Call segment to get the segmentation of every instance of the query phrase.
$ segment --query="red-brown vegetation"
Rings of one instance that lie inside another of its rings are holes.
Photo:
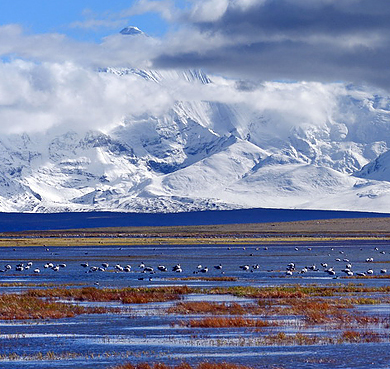
[[[120,301],[125,304],[135,303],[134,304],[154,302],[160,302],[179,299],[182,295],[190,292],[189,288],[185,286],[157,288],[125,288],[121,289],[113,288],[105,288],[101,289],[92,287],[76,288],[67,289],[65,288],[39,289],[26,291],[27,296],[51,298],[60,298],[79,301]]]
[[[347,330],[342,333],[340,338],[338,342],[340,343],[347,342],[352,343],[373,342],[380,342],[381,340],[379,333],[371,331],[359,331]]]
[[[227,314],[234,315],[239,315],[246,314],[247,310],[241,305],[237,303],[233,303],[229,304],[225,303],[220,303],[201,301],[195,301],[191,302],[179,302],[174,306],[168,309],[168,313],[185,314],[212,314],[216,315],[220,314],[227,315]]]
[[[57,319],[67,317],[72,317],[76,315],[90,313],[104,313],[108,311],[106,308],[87,308],[75,305],[51,302],[45,301],[35,297],[13,294],[2,294],[0,297],[0,320],[18,320],[31,319]]]
[[[116,366],[111,369],[252,369],[251,367],[229,363],[224,362],[220,363],[204,362],[199,363],[195,365],[191,365],[185,362],[175,365],[170,365],[162,363],[152,363],[154,364],[144,363],[134,364],[128,363]]]
[[[202,319],[192,319],[187,322],[181,322],[181,325],[190,327],[195,328],[216,328],[239,327],[253,327],[257,328],[266,327],[273,325],[276,325],[265,320],[255,319],[251,319],[240,317],[206,317]]]

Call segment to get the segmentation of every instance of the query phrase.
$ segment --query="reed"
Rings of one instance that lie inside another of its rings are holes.
[[[202,319],[192,319],[187,322],[183,321],[179,325],[195,328],[217,328],[240,327],[248,327],[258,328],[267,327],[275,324],[269,322],[265,320],[255,319],[251,319],[240,317],[206,317]]]
[[[192,277],[176,278],[172,278],[172,280],[176,280],[191,281],[195,280],[210,281],[214,281],[229,282],[238,281],[238,278],[236,277],[228,276],[212,277],[208,277],[200,276],[198,277]]]
[[[231,304],[224,303],[220,303],[201,301],[193,301],[191,302],[178,302],[175,306],[168,308],[167,312],[171,314],[208,314],[219,315],[217,314],[226,315],[228,314],[233,315],[239,315],[246,314],[248,309],[237,303],[229,303]]]
[[[372,331],[359,331],[347,330],[342,333],[340,339],[339,337],[338,343],[369,343],[369,342],[373,343],[381,342],[381,338],[379,333]]]
[[[179,299],[182,295],[190,293],[191,290],[186,286],[172,286],[174,287],[154,288],[124,288],[120,289],[114,288],[105,288],[101,289],[93,287],[75,288],[68,288],[34,289],[26,292],[27,296],[58,299],[59,298],[78,301],[98,301],[102,302],[109,301],[120,301],[125,304],[136,304],[154,302],[161,302]]]
[[[151,363],[153,364],[145,363],[134,364],[128,363],[117,365],[111,369],[252,369],[252,367],[245,366],[232,363],[228,363],[224,362],[220,363],[210,362],[201,362],[195,365],[191,365],[187,362],[183,362],[176,365],[171,365],[163,363]]]
[[[87,308],[75,305],[66,304],[55,302],[45,301],[36,297],[13,294],[2,294],[0,297],[0,320],[14,320],[37,319],[56,319],[68,317],[74,317],[75,315],[91,313],[105,313],[110,309],[102,308]]]

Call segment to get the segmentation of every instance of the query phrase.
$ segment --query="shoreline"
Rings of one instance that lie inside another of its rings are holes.
[[[133,227],[117,227],[63,230],[11,232],[0,233],[0,247],[37,246],[91,246],[108,245],[129,246],[146,245],[211,244],[254,245],[299,242],[305,243],[316,242],[348,241],[359,240],[376,241],[381,240],[386,241],[390,240],[390,218],[351,218],[347,219],[337,219],[285,222],[234,224],[195,226]]]
[[[53,246],[57,247],[94,246],[116,246],[120,247],[133,246],[146,246],[191,245],[209,245],[256,246],[278,244],[300,243],[305,244],[324,242],[363,241],[370,241],[374,242],[381,241],[390,241],[390,237],[370,236],[351,236],[337,237],[287,236],[283,237],[273,237],[241,238],[236,237],[226,238],[209,238],[205,237],[199,238],[194,237],[182,238],[151,237],[147,238],[115,238],[109,237],[105,238],[89,237],[80,237],[64,238],[60,237],[44,238],[4,238],[0,239],[0,247],[7,247],[11,248],[22,247],[48,247]]]

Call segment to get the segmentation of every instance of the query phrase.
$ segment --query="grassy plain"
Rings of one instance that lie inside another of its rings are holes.
[[[237,224],[197,226],[134,227],[103,228],[70,230],[32,231],[0,234],[0,247],[37,246],[71,246],[106,245],[129,246],[135,245],[184,244],[235,244],[239,245],[290,242],[339,241],[354,239],[358,240],[373,239],[390,239],[390,218],[357,218],[353,219],[339,219],[268,223]]]

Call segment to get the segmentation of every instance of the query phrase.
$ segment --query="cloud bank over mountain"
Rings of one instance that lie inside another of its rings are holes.
[[[256,80],[310,80],[328,82],[340,81],[371,84],[388,89],[390,80],[388,65],[390,54],[390,35],[389,28],[390,4],[385,0],[372,1],[366,0],[315,1],[303,0],[269,0],[247,1],[210,0],[206,1],[195,1],[189,10],[183,11],[181,18],[185,27],[171,36],[167,51],[153,59],[154,67],[205,68],[210,71]]]
[[[99,42],[82,42],[58,33],[33,34],[15,24],[0,26],[0,150],[3,160],[0,166],[0,210],[13,211],[119,210],[132,211],[173,211],[247,207],[274,207],[385,211],[390,208],[390,190],[386,160],[390,144],[389,26],[390,5],[381,0],[373,3],[363,0],[316,1],[294,0],[255,0],[157,1],[141,0],[122,12],[90,18],[69,27],[107,27],[139,14],[158,13],[171,27],[163,37],[152,37],[131,26],[125,31],[108,35]]]
[[[80,21],[77,27],[98,27],[100,21],[102,28],[110,20],[115,24],[136,15],[147,13],[158,13],[171,26],[165,36],[158,39],[133,37],[124,38],[117,34],[107,36],[99,43],[78,42],[60,34],[27,34],[19,25],[5,25],[0,27],[0,56],[50,62],[68,61],[86,67],[110,66],[114,67],[204,69],[209,73],[217,74],[255,81],[275,80],[333,82],[338,81],[359,84],[369,84],[388,89],[390,80],[388,62],[390,55],[390,4],[385,0],[340,0],[336,1],[328,0],[315,1],[303,0],[196,0],[188,2],[186,6],[179,6],[177,2],[140,0],[131,7],[115,15],[110,14],[108,19],[87,19],[84,25]]]

